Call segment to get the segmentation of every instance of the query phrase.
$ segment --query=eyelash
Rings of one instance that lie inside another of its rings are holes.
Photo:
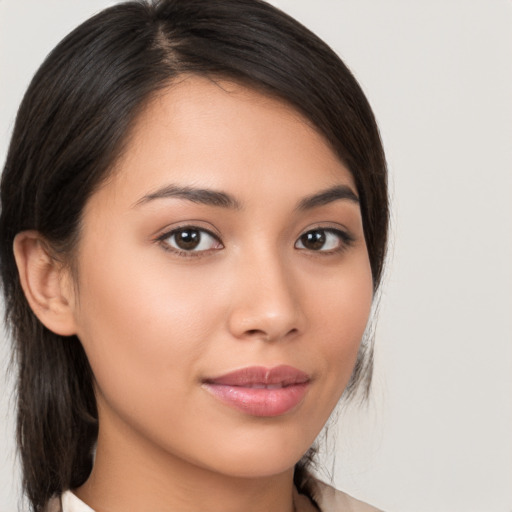
[[[176,254],[182,257],[201,257],[213,251],[216,251],[225,248],[219,236],[204,228],[192,225],[185,225],[171,230],[159,236],[156,240],[166,251]],[[314,255],[325,256],[343,252],[355,243],[355,238],[347,232],[336,228],[319,226],[305,231],[299,236],[294,245],[294,249],[308,251]],[[198,244],[202,243],[201,237],[205,234],[220,246],[214,248],[199,250],[189,249],[191,250],[182,249],[170,246],[169,239],[181,233],[185,233],[190,232],[200,233]],[[335,235],[338,239],[338,243],[336,247],[327,250],[317,249],[309,249],[304,246],[304,238],[315,233],[324,237],[324,246],[328,239],[326,235]],[[300,243],[303,247],[296,247]]]

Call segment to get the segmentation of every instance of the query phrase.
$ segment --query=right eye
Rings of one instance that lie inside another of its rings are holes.
[[[186,226],[175,229],[160,236],[158,240],[161,242],[165,249],[171,251],[188,256],[192,256],[197,255],[194,253],[200,253],[213,250],[218,250],[224,247],[218,238],[210,232],[202,228],[191,226]]]

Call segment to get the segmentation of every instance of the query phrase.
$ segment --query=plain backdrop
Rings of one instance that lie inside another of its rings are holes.
[[[324,447],[324,479],[332,475],[337,486],[390,512],[512,512],[512,9],[511,0],[275,0],[276,4],[324,38],[342,56],[365,90],[378,118],[389,162],[393,220],[393,235],[378,324],[374,394],[366,408],[350,407],[342,411],[336,427],[329,429],[338,439]],[[105,0],[0,0],[0,159],[3,164],[16,110],[28,82],[43,58],[64,35],[91,14],[112,3]],[[19,501],[18,472],[14,456],[11,382],[4,377],[9,344],[2,339],[0,354],[0,512],[14,512]]]

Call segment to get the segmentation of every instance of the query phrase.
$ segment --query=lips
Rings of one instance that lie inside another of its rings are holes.
[[[250,415],[272,417],[284,414],[297,407],[302,401],[308,389],[310,378],[306,373],[290,366],[282,365],[270,369],[263,367],[249,367],[217,377],[205,379],[202,386],[216,398],[225,404]]]

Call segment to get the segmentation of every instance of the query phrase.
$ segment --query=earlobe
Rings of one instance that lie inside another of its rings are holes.
[[[62,263],[52,256],[47,243],[38,231],[24,231],[17,234],[14,240],[13,249],[22,287],[27,300],[34,313],[46,327],[57,334],[65,336],[76,334],[76,326],[74,316],[74,299],[69,272]]]

